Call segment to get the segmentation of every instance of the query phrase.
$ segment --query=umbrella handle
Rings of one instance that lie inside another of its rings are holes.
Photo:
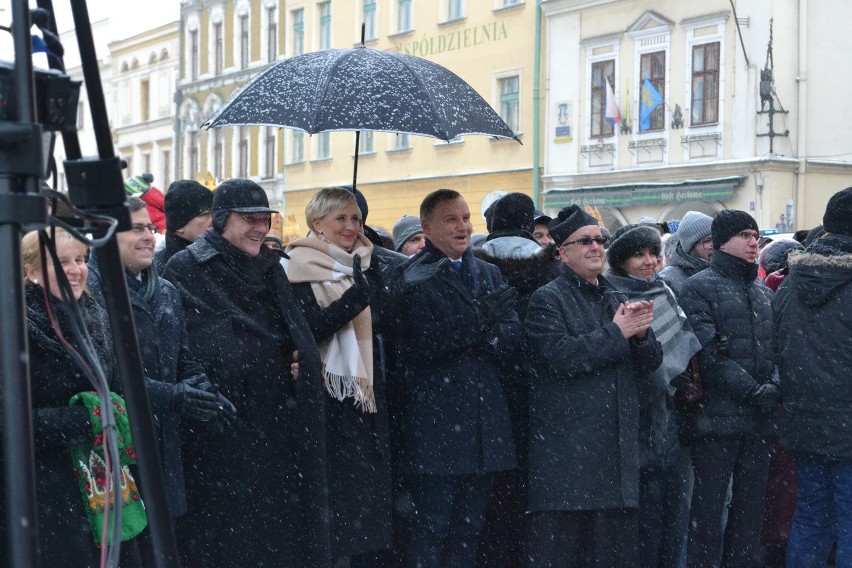
[[[360,130],[355,131],[355,145],[354,166],[352,187],[353,189],[353,195],[357,186],[357,175],[359,154],[360,138]]]

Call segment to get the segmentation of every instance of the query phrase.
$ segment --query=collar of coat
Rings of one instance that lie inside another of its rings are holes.
[[[756,262],[750,263],[744,260],[719,250],[714,250],[710,264],[711,268],[722,275],[735,281],[746,287],[755,282],[758,272],[758,266]]]

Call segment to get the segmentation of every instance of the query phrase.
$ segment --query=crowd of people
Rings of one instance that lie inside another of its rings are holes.
[[[486,211],[488,233],[473,247],[471,213],[463,196],[452,189],[435,190],[386,234],[367,225],[368,202],[353,188],[326,188],[311,197],[304,214],[309,233],[282,246],[268,237],[273,211],[262,188],[246,178],[225,180],[213,191],[191,180],[175,181],[158,204],[165,236],[158,251],[148,191],[152,179],[129,179],[130,229],[117,234],[159,446],[168,505],[184,567],[650,567],[803,567],[852,564],[852,187],[839,192],[828,201],[822,225],[792,241],[763,242],[757,222],[745,211],[689,212],[677,222],[643,221],[609,233],[595,216],[575,204],[547,217],[522,193],[507,194]],[[104,482],[70,456],[98,456],[100,409],[78,402],[91,387],[71,349],[92,347],[118,400],[121,390],[95,252],[60,228],[49,256],[34,232],[23,239],[42,566],[99,566],[99,535],[90,510]],[[129,459],[120,500],[124,515],[121,567],[155,566],[153,546],[135,501],[146,499]],[[0,566],[6,566],[5,538],[0,538]]]

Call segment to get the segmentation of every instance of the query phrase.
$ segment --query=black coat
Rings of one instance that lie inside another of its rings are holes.
[[[689,410],[682,438],[688,440],[709,435],[755,434],[766,435],[770,433],[774,422],[771,415],[763,415],[758,407],[747,402],[748,395],[757,384],[777,380],[777,372],[773,361],[771,291],[756,280],[756,265],[717,250],[712,257],[710,268],[686,280],[678,299],[702,345],[700,356],[700,369],[703,385],[708,394],[707,399]],[[729,347],[725,353],[716,348],[719,337],[728,337]]]
[[[777,341],[775,345],[784,395],[781,425],[782,440],[787,451],[800,456],[852,461],[852,238],[829,234],[816,242],[806,252],[789,258],[790,271],[773,299],[773,308]]]
[[[515,451],[505,395],[498,374],[498,362],[517,354],[523,345],[524,332],[514,312],[502,320],[496,338],[479,328],[473,305],[476,298],[496,289],[504,283],[497,268],[474,257],[469,248],[464,255],[462,273],[456,272],[443,254],[427,244],[427,248],[408,260],[405,264],[394,295],[395,315],[394,328],[398,336],[401,360],[407,371],[403,426],[404,446],[402,464],[407,473],[451,475],[491,472],[515,468]]]
[[[349,399],[340,402],[326,393],[326,442],[328,466],[329,504],[331,513],[332,551],[334,558],[390,548],[392,544],[392,492],[387,403],[385,399],[385,351],[382,310],[388,304],[379,270],[375,263],[365,275],[376,294],[372,300],[359,289],[352,287],[341,298],[324,309],[319,308],[309,282],[293,284],[293,291],[317,343],[326,341],[364,309],[371,304],[373,338],[374,392],[377,408],[377,413],[364,413]]]
[[[158,278],[159,290],[155,300],[148,302],[144,299],[144,289],[140,289],[141,284],[127,273],[129,295],[146,379],[148,392],[161,455],[167,504],[170,513],[174,518],[186,512],[186,494],[181,447],[181,415],[172,409],[174,383],[204,374],[204,369],[191,357],[180,296],[174,286],[163,278]],[[96,263],[90,257],[88,284],[99,304],[104,304],[100,272]]]
[[[189,511],[178,522],[178,540],[186,540],[183,566],[299,566],[327,568],[331,562],[327,498],[324,427],[324,390],[318,350],[275,253],[263,247],[257,257],[248,257],[211,229],[188,248],[174,256],[167,265],[164,276],[174,284],[181,295],[192,353],[204,364],[212,381],[237,408],[240,421],[234,433],[220,434],[199,428],[183,432]],[[299,350],[300,370],[298,381],[291,378],[292,351]]]
[[[77,393],[94,390],[92,385],[57,338],[48,318],[41,287],[31,284],[26,287],[27,312],[35,451],[35,481],[38,503],[39,540],[41,565],[46,567],[93,568],[99,566],[100,551],[95,545],[86,514],[79,484],[73,473],[69,447],[80,444],[92,444],[92,428],[87,410],[81,406],[69,407],[69,399]],[[106,313],[89,294],[84,294],[79,303],[83,316],[111,390],[120,393],[120,383]],[[80,343],[70,324],[70,319],[60,302],[53,300],[52,305],[63,336],[79,350]],[[4,517],[0,527],[0,566],[8,566],[5,499],[0,509]],[[136,546],[135,540],[122,543],[123,550]]]
[[[168,262],[172,256],[188,247],[192,243],[189,241],[172,232],[166,232],[165,237],[165,243],[164,247],[156,252],[154,256],[153,262],[156,268],[158,274],[162,274]]]
[[[659,366],[662,360],[662,349],[650,329],[645,340],[625,339],[612,319],[619,304],[627,300],[627,296],[616,290],[601,276],[598,285],[593,285],[565,266],[562,275],[533,294],[528,307],[526,323],[531,342],[537,350],[538,375],[530,388],[530,415],[528,499],[530,511],[565,511],[639,507],[639,402],[637,382]]]

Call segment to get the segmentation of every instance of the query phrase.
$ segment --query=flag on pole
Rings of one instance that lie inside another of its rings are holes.
[[[640,102],[640,131],[650,130],[651,126],[651,113],[663,102],[663,98],[646,77],[642,83]]]
[[[630,97],[628,81],[625,79],[625,99],[623,99],[627,101],[627,106],[625,107],[624,118],[625,123],[630,127],[632,127],[631,114],[630,112],[632,104]]]
[[[620,123],[622,117],[621,112],[615,100],[615,97],[611,86],[608,80],[604,80],[606,88],[606,94],[605,117],[610,124],[615,127]]]

